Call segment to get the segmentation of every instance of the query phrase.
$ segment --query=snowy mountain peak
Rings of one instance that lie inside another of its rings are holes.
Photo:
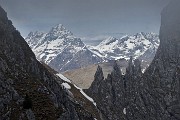
[[[108,45],[116,41],[118,39],[116,38],[111,36],[101,42],[99,45],[100,46],[104,45]]]
[[[27,43],[28,43],[32,50],[33,49],[37,46],[35,45],[37,45],[42,42],[43,38],[44,39],[46,35],[46,33],[41,32],[37,31],[35,32],[30,32],[26,38],[25,39]]]
[[[80,38],[77,38],[71,35],[74,35],[61,24],[59,24],[54,27],[47,33],[37,32],[30,32],[27,38],[26,39],[27,42],[30,46],[36,55],[38,59],[43,61],[46,63],[48,63],[53,59],[59,54],[65,50],[67,49],[73,53],[75,53],[83,48],[84,48],[84,44],[81,40]]]
[[[141,32],[134,35],[136,38],[144,38],[145,33]]]
[[[91,51],[102,57],[110,59],[118,59],[122,58],[129,59],[130,56],[133,56],[133,58],[138,58],[143,56],[143,60],[145,56],[147,58],[145,59],[152,58],[153,58],[156,51],[159,45],[159,38],[157,34],[153,33],[147,33],[141,32],[134,35],[126,35],[119,39],[112,37],[110,37],[101,42],[100,44],[94,47],[88,47],[92,50]]]
[[[37,31],[33,32],[31,31],[28,35],[26,39],[36,37],[40,37],[45,34],[45,33]]]
[[[47,39],[50,35],[52,40],[53,37],[53,39],[57,39],[59,37],[63,37],[72,36],[73,34],[73,33],[65,28],[62,24],[59,24],[57,25],[51,29],[49,33],[47,35]]]
[[[28,35],[27,37],[29,37],[34,36],[34,32],[31,31]]]
[[[73,35],[70,31],[65,28],[62,24],[58,24],[58,25],[54,27],[47,33],[46,34],[38,32],[32,33],[34,32],[29,33],[28,38],[27,36],[26,40],[34,52],[36,56],[39,60],[44,62],[52,67],[53,65],[54,67],[53,68],[59,71],[64,71],[70,69],[77,68],[88,65],[91,63],[92,64],[103,61],[102,60],[102,59],[97,56],[90,51],[88,49],[81,39],[74,36]]]
[[[142,32],[138,33],[135,35],[133,35],[137,37],[135,38],[139,38],[150,39],[158,38],[158,34],[151,32],[147,33]]]
[[[57,24],[56,27],[59,28],[66,28],[62,25],[64,24]]]

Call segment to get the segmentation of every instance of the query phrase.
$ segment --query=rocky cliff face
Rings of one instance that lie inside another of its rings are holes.
[[[73,99],[73,97],[68,90],[60,86],[63,80],[56,76],[51,72],[45,68],[42,64],[37,61],[35,56],[25,41],[21,36],[19,32],[13,27],[12,22],[8,20],[6,12],[0,7],[0,48],[1,46],[0,53],[0,120],[9,119],[18,119],[23,120],[27,119],[31,120],[36,119],[52,119],[50,120],[60,119],[67,120],[72,119],[76,120],[77,119],[93,119],[91,114],[86,111],[82,109],[81,105]],[[27,93],[32,102],[32,106],[28,110],[23,107],[23,101]]]
[[[168,6],[164,8],[162,12],[162,16],[160,34],[160,45],[153,61],[148,69],[142,74],[139,60],[132,61],[132,57],[129,61],[129,65],[126,71],[126,75],[121,75],[121,72],[115,66],[113,72],[109,75],[107,79],[101,79],[95,80],[90,88],[87,92],[97,101],[97,105],[102,113],[104,118],[104,119],[134,120],[134,119],[139,120],[179,120],[180,118],[180,21],[180,14],[177,12],[180,11],[180,0],[173,0]],[[94,78],[103,78],[102,75],[104,74],[96,74]],[[98,68],[97,73],[102,72],[102,70]],[[94,89],[95,86],[99,86],[98,88]]]
[[[180,1],[176,0],[173,0],[169,5],[164,8],[161,14],[162,16],[161,20],[160,37],[160,45],[155,57],[152,63],[145,73],[144,75],[144,79],[147,84],[148,88],[152,90],[157,93],[160,97],[156,101],[161,103],[159,104],[165,108],[163,108],[172,118],[176,119],[180,119],[180,21],[180,14],[179,16],[178,12],[180,9]],[[160,102],[163,101],[163,103]]]

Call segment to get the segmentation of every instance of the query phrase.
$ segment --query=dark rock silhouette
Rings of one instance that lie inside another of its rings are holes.
[[[162,13],[160,33],[160,45],[154,59],[148,69],[142,74],[139,60],[135,60],[133,61],[130,57],[129,64],[126,70],[126,74],[121,76],[121,72],[117,69],[114,69],[110,76],[109,74],[107,79],[103,80],[98,86],[98,92],[91,89],[88,90],[87,93],[94,98],[97,103],[97,105],[102,114],[104,119],[111,120],[116,120],[114,119],[123,120],[171,120],[180,120],[180,13],[179,15],[180,7],[180,0],[173,0],[163,9]],[[102,78],[101,74],[96,74],[94,78]],[[97,80],[95,80],[90,88],[93,88],[97,86],[95,84]]]
[[[54,75],[54,74],[44,67],[41,63],[37,61],[34,54],[19,32],[15,29],[10,20],[8,20],[6,12],[0,7],[0,120],[11,119],[30,119],[30,118],[54,120],[56,119],[65,120],[71,120],[86,119],[88,120],[93,119],[91,113],[90,115],[87,111],[81,112],[76,109],[81,109],[81,106],[69,95],[68,95],[66,90],[62,89],[61,84],[63,80]],[[30,109],[24,112],[23,107],[23,101],[24,101],[23,97],[27,92],[32,101],[32,107],[28,105],[24,108]]]

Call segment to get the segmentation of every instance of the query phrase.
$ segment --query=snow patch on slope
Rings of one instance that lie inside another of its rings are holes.
[[[59,76],[62,80],[63,80],[67,82],[69,82],[67,83],[63,83],[62,84],[65,88],[70,89],[71,89],[71,86],[68,84],[69,83],[71,83],[72,85],[71,81],[67,78],[61,74],[59,73],[55,75]],[[78,89],[82,95],[90,101],[96,106],[96,104],[94,100],[90,97],[80,88],[74,84],[73,83],[74,87]]]
[[[126,108],[125,109],[124,107],[123,112],[126,116]]]
[[[96,104],[94,100],[90,97],[80,88],[74,84],[75,87],[80,90],[81,94],[94,104],[96,107]]]
[[[55,75],[59,76],[62,80],[63,80],[69,83],[71,83],[71,80],[70,80],[61,74],[59,73]]]
[[[67,89],[71,89],[71,86],[67,83],[62,83],[61,85],[65,87]]]

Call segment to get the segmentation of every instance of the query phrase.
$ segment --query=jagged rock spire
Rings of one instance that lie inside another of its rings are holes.
[[[102,70],[102,66],[101,68],[98,64],[97,70],[94,77],[95,79],[100,78],[99,80],[103,80],[104,78],[103,71]]]
[[[126,74],[132,74],[130,75],[135,74],[133,75],[141,74],[142,73],[141,68],[141,61],[139,59],[135,59],[134,62],[132,57],[130,57],[127,69],[126,70]]]
[[[126,70],[126,74],[132,74],[134,69],[133,60],[132,55],[129,60],[127,69]]]
[[[121,70],[118,65],[116,61],[115,61],[113,66],[113,70],[111,74],[113,77],[114,78],[116,78],[116,80],[120,79],[122,74],[121,71]]]
[[[135,59],[134,62],[134,70],[135,74],[141,74],[142,73],[141,68],[141,61],[139,59]]]
[[[98,64],[97,70],[95,74],[93,83],[92,83],[90,88],[88,89],[93,93],[98,93],[98,87],[99,89],[100,84],[102,81],[103,79],[104,81],[104,77],[102,69]]]

